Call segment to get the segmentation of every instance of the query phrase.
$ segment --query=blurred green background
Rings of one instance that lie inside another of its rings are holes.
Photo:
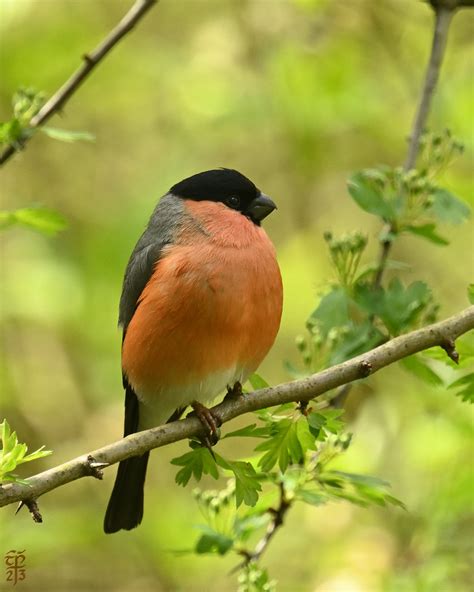
[[[282,362],[300,363],[294,342],[332,273],[322,233],[364,229],[376,254],[378,222],[358,209],[346,193],[345,182],[351,171],[381,163],[396,165],[404,160],[408,135],[431,40],[432,15],[427,5],[417,0],[162,0],[95,72],[51,125],[94,133],[95,143],[64,144],[39,135],[1,171],[2,209],[41,204],[61,211],[70,227],[52,239],[18,227],[1,235],[1,411],[32,450],[45,443],[55,454],[26,468],[30,474],[120,438],[123,412],[117,310],[124,265],[157,200],[173,183],[195,172],[223,165],[241,170],[278,203],[279,210],[265,225],[277,248],[285,286],[284,318],[277,342],[260,371],[272,384],[289,378]],[[446,391],[434,389],[392,366],[352,393],[348,409],[355,441],[340,466],[386,478],[409,509],[360,509],[346,504],[295,508],[263,560],[283,592],[466,592],[472,589],[473,461],[471,410]],[[170,591],[235,590],[235,577],[227,575],[236,560],[176,554],[177,550],[190,549],[199,534],[194,525],[201,521],[190,490],[176,487],[170,459],[187,450],[184,442],[153,453],[147,482],[145,521],[136,531],[104,536],[101,523],[116,469],[107,470],[103,483],[87,478],[58,489],[39,500],[45,524],[35,525],[25,510],[15,517],[13,506],[0,512],[0,556],[12,549],[27,549],[27,579],[19,584],[24,591]],[[80,56],[93,48],[128,9],[130,0],[0,0],[0,120],[10,119],[12,93],[23,84],[52,94],[79,64]],[[473,205],[473,12],[463,11],[455,17],[431,120],[433,129],[448,127],[467,144],[467,153],[445,174],[443,185]],[[444,230],[452,245],[442,249],[411,236],[402,237],[392,258],[410,263],[405,280],[424,279],[432,286],[443,318],[467,306],[466,285],[474,277],[472,224]],[[236,458],[238,452],[223,443],[223,449]],[[0,590],[9,586],[1,575]]]

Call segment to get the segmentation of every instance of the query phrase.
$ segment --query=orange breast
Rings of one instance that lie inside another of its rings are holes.
[[[243,380],[256,369],[271,347],[278,331],[282,308],[282,284],[273,246],[265,232],[239,213],[230,210],[223,205],[206,202],[187,202],[187,208],[192,217],[183,229],[176,244],[168,248],[166,254],[157,264],[153,275],[144,289],[137,309],[128,327],[122,350],[123,370],[140,398],[150,399],[162,392],[202,384],[208,377],[235,367]],[[216,396],[219,392],[204,393],[206,399]],[[227,385],[214,386],[220,391]]]

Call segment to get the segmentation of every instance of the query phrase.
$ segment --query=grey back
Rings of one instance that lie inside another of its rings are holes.
[[[119,326],[122,326],[125,332],[137,307],[138,301],[142,292],[153,273],[156,264],[162,256],[164,247],[168,244],[173,243],[176,235],[182,223],[184,210],[184,205],[181,199],[171,194],[166,194],[159,201],[153,212],[146,228],[134,248],[131,255],[126,268],[119,308]]]

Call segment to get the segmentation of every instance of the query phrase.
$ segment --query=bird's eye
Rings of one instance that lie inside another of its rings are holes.
[[[226,204],[230,207],[234,209],[238,209],[240,205],[240,198],[237,196],[231,196],[226,199]]]

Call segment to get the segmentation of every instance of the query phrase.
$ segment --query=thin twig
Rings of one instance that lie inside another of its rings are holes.
[[[432,99],[434,95],[442,62],[445,52],[449,28],[455,8],[439,2],[439,4],[431,4],[435,14],[435,21],[431,51],[417,111],[414,119],[410,136],[407,156],[404,166],[405,171],[414,168],[419,151],[420,143],[420,138],[424,130],[431,106]],[[377,270],[373,285],[376,289],[381,286],[393,240],[382,238]],[[383,231],[383,236],[387,238],[394,229],[389,225]]]
[[[449,6],[446,2],[443,4],[431,4],[435,13],[435,22],[431,52],[426,72],[422,93],[412,128],[412,132],[410,137],[407,158],[405,162],[404,169],[407,171],[414,168],[419,150],[420,138],[424,130],[429,113],[432,100],[436,87],[442,62],[445,52],[450,24],[455,11],[455,7]]]
[[[255,391],[251,396],[229,399],[214,407],[211,411],[225,423],[243,414],[285,403],[303,401],[319,397],[328,391],[353,381],[361,379],[399,360],[434,346],[442,346],[449,342],[454,342],[458,337],[474,328],[474,305],[443,321],[395,338],[372,350],[347,361],[306,378]],[[43,494],[67,483],[91,474],[89,457],[93,457],[95,462],[113,464],[130,457],[141,455],[147,451],[181,440],[203,435],[203,426],[197,417],[190,417],[185,419],[134,434],[99,449],[83,455],[27,479],[27,483],[8,483],[0,486],[0,507],[16,502],[37,499]]]
[[[442,61],[444,56],[449,29],[453,14],[458,6],[466,6],[471,5],[457,0],[432,0],[431,5],[435,13],[435,24],[431,51],[419,104],[413,124],[409,142],[407,157],[404,166],[405,171],[412,169],[415,165],[420,145],[420,138],[426,124],[439,75]],[[381,287],[391,249],[393,245],[393,233],[395,229],[388,223],[382,231],[380,242],[380,249],[374,279],[372,285],[375,290]],[[331,402],[331,406],[342,407],[351,389],[351,385],[345,385]]]
[[[232,572],[238,571],[246,566],[252,561],[257,562],[259,560],[278,530],[282,526],[286,514],[292,505],[291,501],[287,499],[285,492],[284,483],[279,483],[280,496],[279,503],[277,508],[271,508],[267,511],[271,513],[272,518],[263,537],[260,540],[253,551],[249,551],[244,549],[238,552],[244,557],[244,561],[233,569]]]
[[[29,128],[36,128],[43,124],[53,115],[61,110],[69,99],[76,91],[93,70],[106,56],[110,51],[127,33],[131,31],[142,18],[158,0],[136,0],[136,2],[118,24],[92,52],[83,55],[83,62],[81,66],[45,104],[29,123]],[[4,164],[13,155],[28,142],[31,136],[29,135],[14,145],[9,145],[0,156],[0,165]]]

